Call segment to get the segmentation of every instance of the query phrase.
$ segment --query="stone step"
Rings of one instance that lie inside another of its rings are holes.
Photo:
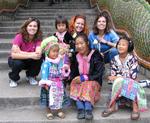
[[[21,12],[16,15],[19,16],[37,16],[41,15],[42,17],[42,15],[49,16],[56,16],[61,15],[66,17],[69,16],[73,16],[80,13],[78,12],[80,11],[75,11],[71,12],[67,11],[69,12],[57,12],[57,11],[53,13],[48,12],[44,12],[42,11],[38,13]],[[82,15],[83,14],[86,16],[90,16],[95,14],[97,14],[93,12],[89,12],[83,11]]]
[[[11,32],[18,32],[20,28],[21,25],[17,26],[14,27],[12,25],[11,29],[10,27],[2,27],[0,28],[0,32],[4,31],[2,32],[8,32],[8,30]],[[51,26],[47,25],[48,26],[42,26],[41,24],[41,30],[44,32],[55,32],[56,30],[54,26],[55,25]]]
[[[0,50],[9,49],[10,51],[11,47],[11,43],[12,39],[0,39]]]
[[[18,32],[21,26],[22,25],[18,25],[16,26],[10,26],[2,27],[0,28],[0,32],[8,32],[9,29],[9,32]],[[44,24],[46,25],[41,25],[41,30],[44,32],[55,32],[56,31],[55,26],[53,23],[52,25],[46,24],[48,25]],[[93,27],[90,25],[89,29],[90,29]]]
[[[69,1],[57,2],[57,1],[52,5],[63,4],[87,4],[88,2],[88,0],[82,1],[76,1],[78,0],[75,1],[71,0],[73,1]],[[40,5],[48,4],[48,0],[43,2],[35,1],[32,0],[32,4],[42,4]]]
[[[21,26],[23,24],[24,20],[20,20],[18,21],[5,21],[4,23],[4,20],[1,24],[3,25],[0,25],[1,28],[6,28],[4,27],[9,28],[13,27],[13,28],[17,27],[17,28]],[[46,20],[42,19],[40,19],[40,22],[41,26],[56,27],[54,26],[55,24],[55,19],[50,19],[52,20],[46,19],[48,20],[44,19]],[[87,19],[88,27],[92,27],[94,22],[93,22],[95,17],[92,19],[88,17]],[[68,21],[69,23],[69,18]]]
[[[32,15],[27,16],[29,15],[25,15],[23,16],[18,16],[14,19],[19,20],[17,19],[22,20],[24,20],[29,18],[30,17],[35,17],[41,20],[44,19],[45,20],[46,19],[50,19],[48,20],[53,19],[57,19],[55,18],[59,15],[50,16],[42,15],[34,15],[30,16]],[[86,15],[87,20],[89,20],[95,18],[95,15]],[[65,17],[68,19],[68,20],[74,15],[69,15]]]
[[[49,6],[49,3],[47,2],[42,3],[32,2],[31,5],[31,7],[37,7],[37,6],[41,7],[41,8],[46,6],[50,7],[57,7],[66,6],[64,7],[73,6],[79,6],[81,7],[84,6],[82,7],[89,6],[89,3],[87,2],[78,2],[74,3],[70,2],[71,3],[67,2],[55,4],[51,4],[53,5]]]
[[[4,20],[1,24],[3,25],[0,26],[1,28],[4,27],[11,27],[9,28],[14,27],[18,27],[22,25],[24,21],[25,20],[21,20],[17,21],[5,21],[4,23]],[[46,25],[50,27],[51,26],[53,26],[54,28],[55,22],[54,18],[53,20],[48,20],[50,19],[46,20],[42,20],[44,19],[40,20],[41,26],[45,26]],[[93,20],[91,19],[90,21],[87,17],[87,20],[90,25],[87,25],[89,26],[93,26]],[[69,23],[69,20],[68,21]],[[92,24],[90,24],[90,23],[91,23]]]
[[[8,64],[8,62],[7,57],[5,58],[0,58],[0,71],[2,72],[4,70],[8,70],[9,69]]]
[[[9,88],[7,92],[7,94],[5,90],[9,87],[9,80],[8,75],[9,69],[7,70],[1,70],[0,85],[1,85],[0,88],[0,107],[5,107],[9,108],[13,107],[33,105],[38,105],[39,103],[40,87],[36,86],[29,85],[29,84],[26,80],[25,75],[25,71],[23,71],[20,73],[21,79],[19,81],[18,87],[14,88]],[[101,101],[97,103],[96,107],[104,107],[106,104],[106,100],[107,102],[108,95],[104,89],[101,97]],[[107,88],[107,90],[108,91],[109,86],[107,87],[107,84],[104,84],[104,88],[105,88]],[[40,75],[39,73],[38,80],[40,79]],[[7,65],[8,67],[8,64]]]
[[[131,123],[149,123],[150,119],[149,115],[150,111],[142,112],[140,115],[140,119],[136,121],[133,121],[130,119],[131,111],[127,110],[123,110],[123,109],[118,111],[110,116],[106,118],[101,117],[101,112],[105,109],[101,108],[95,108],[93,111],[93,115],[94,117],[92,121],[84,120],[79,120],[75,117],[77,117],[77,110],[73,108],[65,109],[64,111],[66,115],[67,116],[63,119],[58,119],[60,118],[56,117],[52,120],[48,120],[46,117],[46,113],[45,109],[38,106],[24,106],[26,107],[22,107],[7,109],[1,109],[0,112],[0,123],[50,123],[48,122],[57,123],[94,123]]]
[[[9,38],[14,38],[16,34],[16,32],[0,32],[0,38],[11,39]],[[53,32],[48,32],[50,31],[46,32],[43,32],[43,37],[46,37],[48,34],[53,35],[54,34],[54,30]]]
[[[29,84],[26,80],[25,76],[25,71],[22,71],[20,74],[21,79],[19,81],[18,87],[14,88],[9,88],[9,83],[8,72],[11,70],[7,69],[9,70],[1,70],[0,85],[0,108],[4,107],[7,108],[12,108],[24,106],[35,105],[39,105],[40,87],[36,86],[33,86]],[[101,92],[101,98],[99,102],[94,106],[97,107],[106,107],[106,103],[107,103],[111,87],[111,85],[107,84],[107,82],[108,81],[104,80]],[[150,90],[149,88],[145,88],[145,91],[147,95],[148,103],[150,100]],[[141,75],[140,75],[139,79],[146,79],[145,76]],[[40,80],[40,73],[37,79]],[[6,90],[7,88],[7,92],[6,94]]]
[[[90,5],[88,4],[73,4],[69,3],[71,4],[55,4],[51,6],[48,6],[48,4],[42,5],[36,4],[38,5],[32,4],[32,9],[38,9],[43,8],[48,9],[46,8],[57,9],[86,9],[90,8]]]
[[[8,26],[9,27],[13,27],[21,25],[20,26],[23,24],[24,20],[17,20],[15,21],[4,21],[1,23],[1,27],[7,27]],[[55,20],[40,20],[41,25],[49,25],[50,26],[55,24],[54,21]]]
[[[7,58],[10,54],[10,49],[5,49],[1,50],[0,48],[0,59],[3,58]]]
[[[72,4],[77,5],[88,4],[88,1],[87,0],[85,1],[70,1],[64,2],[66,1],[62,2],[57,2],[51,5],[53,5],[53,6],[57,5],[61,5]],[[34,1],[30,4],[35,5],[47,5],[50,4],[46,1],[42,2],[34,2]]]
[[[58,8],[54,9],[50,8],[44,9],[45,8],[35,9],[31,9],[33,8],[27,9],[21,9],[23,8],[19,9],[18,13],[19,12],[23,13],[21,12],[28,13],[32,13],[43,12],[47,12],[48,14],[48,12],[52,13],[56,12],[60,13],[58,12],[63,12],[65,13],[68,12],[66,13],[71,12],[82,12],[80,13],[89,12],[95,12],[95,10],[93,9],[88,8],[90,9],[81,9],[83,8],[79,9],[60,9]]]

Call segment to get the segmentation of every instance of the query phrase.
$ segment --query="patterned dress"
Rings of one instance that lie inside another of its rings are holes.
[[[78,67],[70,72],[74,73],[71,75],[75,76],[73,78],[77,76],[85,76],[84,80],[83,82],[80,77],[80,81],[82,81],[79,83],[74,80],[72,80],[70,88],[70,96],[73,100],[77,101],[78,100],[83,101],[87,101],[91,103],[93,105],[99,100],[100,96],[100,88],[102,84],[102,76],[104,68],[102,60],[100,55],[98,51],[96,51],[92,50],[89,54],[88,56],[83,56],[78,53],[76,56],[76,59],[74,59],[75,62]]]
[[[141,87],[140,86],[138,82],[134,80],[137,78],[138,68],[138,64],[137,60],[135,56],[131,54],[128,54],[125,59],[123,63],[120,61],[119,56],[120,55],[115,56],[113,60],[111,62],[111,76],[116,76],[120,77],[116,79],[113,83],[111,95],[110,107],[114,102],[115,101],[117,101],[119,106],[121,106],[126,105],[131,106],[132,102],[130,101],[136,101],[140,110],[145,110],[147,105],[145,93],[144,89]]]
[[[138,62],[136,57],[131,54],[128,54],[125,59],[123,64],[122,62],[121,64],[120,58],[119,60],[119,55],[115,56],[113,60],[111,62],[111,75],[114,76],[122,76],[126,78],[130,78],[135,80],[137,78],[138,70]]]
[[[39,85],[42,86],[41,91],[41,104],[47,106],[51,109],[61,109],[62,107],[63,98],[64,94],[64,89],[62,81],[63,75],[62,77],[62,72],[61,70],[63,66],[63,60],[59,58],[56,60],[55,61],[46,57],[46,59],[43,63],[41,68],[42,76],[41,81],[40,79]],[[45,86],[48,86],[49,89],[47,90],[46,91]]]

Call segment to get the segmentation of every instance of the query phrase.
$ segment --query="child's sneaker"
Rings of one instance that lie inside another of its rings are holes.
[[[38,83],[35,78],[36,77],[29,77],[31,76],[27,77],[27,82],[28,80],[30,84],[33,85],[37,85]]]
[[[18,83],[17,85],[17,82],[10,79],[9,86],[12,88],[17,87]]]

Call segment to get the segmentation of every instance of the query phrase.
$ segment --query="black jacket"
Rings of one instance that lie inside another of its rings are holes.
[[[70,49],[73,49],[75,52],[75,45],[74,40],[70,33],[69,34],[68,30],[64,36],[64,38],[63,42],[70,45]],[[54,35],[55,36],[57,37],[55,32]]]
[[[104,65],[103,58],[100,54],[99,51],[95,50],[91,57],[90,62],[89,74],[88,76],[89,80],[93,80],[97,81],[102,87],[102,78],[104,71]],[[71,66],[70,81],[71,81],[77,76],[79,76],[78,61],[77,63],[76,55],[73,55],[71,62]]]

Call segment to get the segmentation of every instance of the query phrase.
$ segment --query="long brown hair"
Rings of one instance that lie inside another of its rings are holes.
[[[77,16],[73,16],[70,21],[69,26],[69,30],[71,34],[74,33],[74,28],[76,27],[74,27],[76,19],[81,18],[84,20],[84,28],[82,32],[86,34],[87,36],[89,32],[86,20],[86,17],[82,15],[75,15]]]
[[[93,29],[94,34],[98,35],[99,33],[99,29],[97,27],[97,22],[100,17],[104,17],[106,20],[106,27],[104,31],[104,33],[106,33],[110,32],[110,31],[112,28],[111,20],[109,15],[107,11],[103,11],[98,15],[97,16],[94,22]]]
[[[27,31],[27,26],[33,21],[37,22],[38,29],[36,34],[34,36],[32,40],[32,41],[36,41],[38,39],[42,40],[42,32],[40,28],[40,21],[36,18],[31,17],[27,19],[22,25],[18,33],[21,33],[23,38],[23,41],[27,42],[31,39],[29,39],[29,35]]]

